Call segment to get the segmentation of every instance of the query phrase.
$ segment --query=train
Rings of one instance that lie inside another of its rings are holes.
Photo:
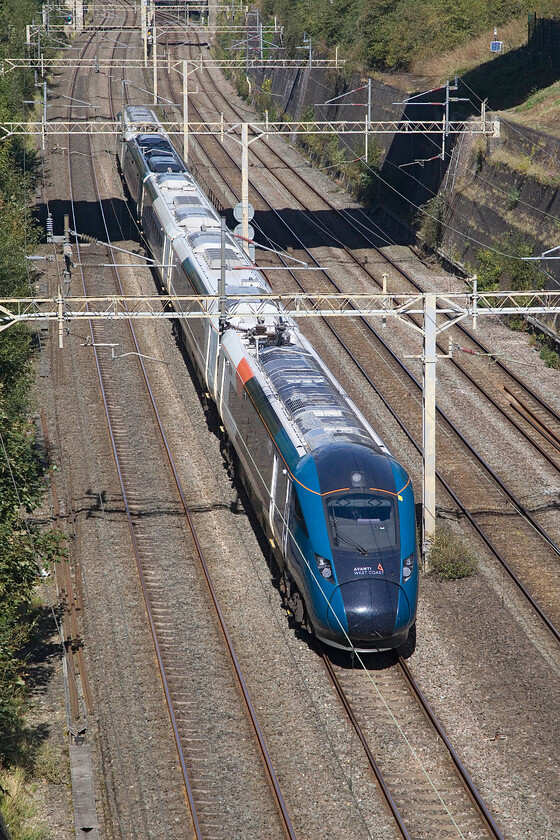
[[[206,318],[177,318],[185,345],[204,391],[216,408],[222,433],[222,450],[229,465],[235,465],[278,562],[282,603],[294,622],[331,647],[360,652],[383,651],[403,647],[416,621],[419,578],[414,496],[410,477],[347,394],[286,310],[274,300],[256,297],[272,291],[265,277],[229,231],[175,149],[154,111],[146,106],[126,106],[122,118],[123,130],[118,153],[121,175],[157,268],[161,285],[169,295],[197,295],[196,305]]]

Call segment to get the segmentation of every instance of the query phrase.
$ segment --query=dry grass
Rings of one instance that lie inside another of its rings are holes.
[[[500,56],[493,56],[490,51],[490,43],[494,38],[494,32],[492,28],[481,35],[462,46],[456,48],[450,52],[420,57],[414,62],[411,68],[411,73],[432,78],[441,83],[457,74],[460,75],[492,59],[497,60]],[[527,43],[527,17],[513,19],[498,29],[498,39],[504,42],[504,50],[515,48]]]
[[[500,163],[505,165],[510,169],[522,176],[533,179],[542,185],[556,187],[560,185],[560,165],[555,165],[555,161],[550,160],[550,165],[546,167],[538,162],[534,161],[530,156],[521,154],[515,154],[508,150],[502,147],[497,147],[492,153],[488,159],[490,163]]]
[[[542,131],[558,136],[560,135],[560,82],[556,82],[546,88],[536,91],[528,98],[526,102],[504,113],[508,118],[526,125],[534,127]]]
[[[32,791],[23,770],[18,768],[12,772],[5,771],[0,774],[0,785],[5,793],[0,798],[0,803],[5,821],[8,826],[12,840],[47,840],[48,835],[45,829],[41,828],[40,821],[37,816],[37,809],[32,798]]]
[[[467,545],[460,539],[454,536],[447,527],[438,526],[430,549],[429,562],[429,574],[441,580],[455,580],[470,576],[476,573],[478,565],[477,557]]]

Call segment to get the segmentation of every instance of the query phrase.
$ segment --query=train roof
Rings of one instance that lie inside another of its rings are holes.
[[[356,411],[355,407],[337,386],[310,347],[289,344],[282,346],[261,348],[257,358],[291,419],[304,439],[309,450],[313,451],[325,445],[344,442],[362,445],[381,453],[388,454],[387,449],[366,422]]]
[[[237,338],[269,401],[274,404],[279,417],[284,417],[289,436],[300,453],[317,451],[322,446],[344,443],[358,445],[385,457],[390,454],[384,444],[344,392],[292,320],[277,303],[257,299],[258,295],[270,293],[271,289],[264,277],[228,231],[225,246],[226,295],[243,295],[243,301],[227,300],[227,323]],[[125,110],[125,118],[128,123],[142,123],[142,131],[129,130],[127,140],[133,142],[144,163],[146,189],[158,205],[158,214],[167,234],[173,241],[173,248],[188,274],[201,279],[200,294],[217,294],[222,262],[221,241],[221,219],[180,159],[150,108],[130,106]],[[184,170],[172,172],[164,165],[179,160]],[[163,172],[156,172],[150,167],[161,161]],[[195,276],[188,268],[194,260],[198,266]],[[148,124],[154,120],[153,132]]]

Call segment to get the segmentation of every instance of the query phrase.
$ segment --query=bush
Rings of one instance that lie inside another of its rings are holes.
[[[429,248],[436,249],[441,246],[443,239],[445,214],[447,207],[447,202],[442,194],[438,194],[428,201],[419,212],[419,234]]]
[[[429,574],[441,580],[455,580],[473,575],[477,570],[478,562],[475,554],[460,540],[456,538],[446,529],[438,527],[430,549],[429,562]]]
[[[517,232],[508,232],[497,241],[495,248],[481,249],[477,255],[476,273],[478,278],[478,290],[483,291],[490,291],[500,288],[516,291],[539,289],[543,288],[544,276],[535,262],[523,260],[532,255],[534,246]],[[514,192],[510,198],[516,198]]]
[[[510,191],[507,197],[507,209],[511,211],[511,210],[515,208],[519,200],[521,192],[519,188],[515,188]]]
[[[528,324],[526,318],[522,315],[510,315],[507,319],[508,326],[511,330],[525,332],[528,330]]]
[[[543,346],[540,351],[540,358],[545,362],[546,366],[551,368],[558,369],[560,368],[560,359],[559,354],[548,346]]]
[[[303,32],[311,36],[313,45],[323,50],[339,45],[347,57],[367,66],[382,69],[407,69],[415,58],[443,52],[470,41],[473,37],[524,12],[533,10],[526,0],[437,0],[315,0],[311,3],[307,0],[256,0],[265,18],[277,15],[284,28],[285,41],[292,55],[302,54],[296,47],[303,45]]]

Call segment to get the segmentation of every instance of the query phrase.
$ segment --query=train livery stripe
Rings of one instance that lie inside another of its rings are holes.
[[[236,367],[237,373],[242,383],[246,384],[248,380],[254,377],[254,374],[249,363],[246,358],[242,358]]]
[[[370,487],[369,490],[375,492],[381,492],[390,495],[398,497],[402,501],[401,495],[406,488],[411,482],[410,477],[407,482],[401,489],[396,492],[381,488]],[[321,495],[326,496],[335,493],[346,492],[352,489],[349,487],[344,487],[322,493],[324,494]]]

